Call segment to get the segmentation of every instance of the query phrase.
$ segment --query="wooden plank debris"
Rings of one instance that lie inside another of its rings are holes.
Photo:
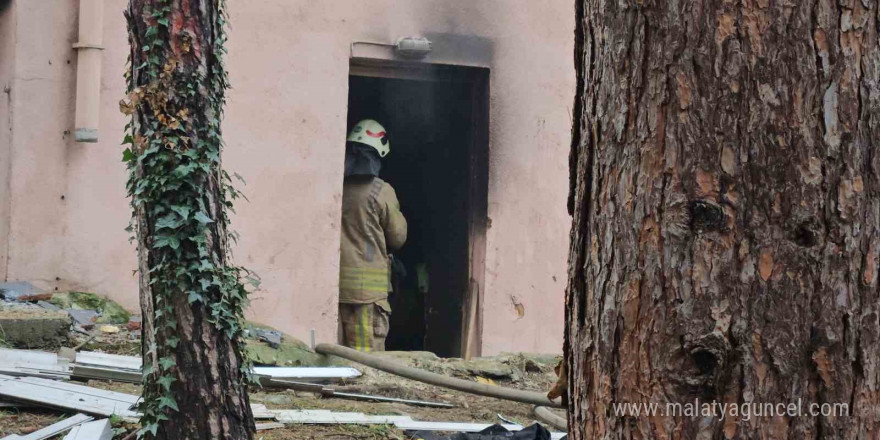
[[[82,424],[76,427],[62,439],[64,440],[112,440],[113,434],[112,426],[109,419],[103,419],[96,421]]]
[[[93,420],[93,417],[83,414],[78,414],[46,427],[23,436],[14,435],[5,437],[1,440],[11,440],[15,439],[20,440],[43,440],[63,433],[79,425]]]

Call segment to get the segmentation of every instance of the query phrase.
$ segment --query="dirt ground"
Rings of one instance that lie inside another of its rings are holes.
[[[396,403],[363,402],[338,398],[323,398],[312,393],[280,389],[252,388],[250,395],[251,402],[264,404],[271,409],[322,409],[380,415],[406,415],[420,421],[503,423],[499,417],[524,425],[531,425],[535,420],[529,405],[461,393],[405,379],[359,365],[351,364],[365,374],[356,380],[329,385],[338,391],[411,399],[452,403],[457,407],[446,409],[428,408]],[[390,353],[385,355],[405,364],[474,381],[482,381],[519,389],[546,392],[556,379],[553,370],[555,357],[516,354],[504,355],[474,363],[455,359],[439,359],[428,353]],[[372,425],[368,426],[348,425],[293,425],[282,428],[258,432],[255,438],[266,440],[337,439],[406,439],[405,434],[392,426]],[[70,415],[51,410],[32,408],[0,408],[0,438],[10,434],[22,435],[44,427]],[[105,340],[91,343],[88,349],[106,348],[108,352],[133,355],[138,351],[130,342]],[[139,395],[140,385],[97,381],[90,381],[89,386]],[[117,425],[118,432],[114,439],[121,439],[136,426]]]

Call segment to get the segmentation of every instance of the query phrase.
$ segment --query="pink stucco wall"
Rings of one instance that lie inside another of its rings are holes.
[[[574,82],[572,65],[573,11],[569,2],[466,0],[340,0],[328,1],[253,0],[245,2],[229,1],[232,24],[228,63],[232,84],[224,129],[227,142],[224,164],[249,182],[243,189],[251,203],[239,203],[233,226],[243,237],[234,254],[237,262],[259,272],[264,284],[252,299],[250,316],[304,339],[313,327],[320,341],[335,341],[341,171],[346,124],[347,80],[352,41],[392,42],[402,35],[430,35],[436,40],[431,62],[472,65],[491,68],[489,218],[482,338],[484,355],[508,351],[557,352],[561,350],[565,269],[569,219],[565,211],[570,108]],[[76,1],[13,2],[0,16],[0,78],[11,90],[10,136],[0,136],[0,161],[8,160],[8,172],[0,165],[0,211],[0,255],[8,242],[6,279],[34,281],[46,288],[91,290],[110,296],[131,308],[137,307],[134,249],[124,229],[130,216],[124,190],[125,173],[119,144],[125,120],[117,108],[124,89],[122,74],[128,48],[122,14],[125,0],[106,0],[100,143],[79,145],[72,140],[76,53],[70,48],[76,37]],[[9,232],[2,238],[5,215]],[[524,316],[518,315],[516,305],[523,305]],[[16,36],[10,44],[6,33]]]
[[[4,93],[0,97],[0,280],[6,279],[10,212],[10,193],[9,188],[11,168],[12,120],[12,100],[11,87],[14,75],[15,41],[16,26],[15,19],[15,5],[11,2],[0,2],[0,87]]]

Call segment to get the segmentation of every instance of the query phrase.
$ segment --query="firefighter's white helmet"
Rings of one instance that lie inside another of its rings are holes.
[[[385,157],[390,151],[390,143],[386,131],[383,126],[376,121],[371,119],[366,119],[357,123],[353,128],[347,137],[347,141],[361,143],[369,146],[373,148],[378,152],[380,157]]]

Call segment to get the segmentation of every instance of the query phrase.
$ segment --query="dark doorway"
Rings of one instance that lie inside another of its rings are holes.
[[[474,246],[484,246],[487,181],[488,75],[485,69],[434,66],[413,71],[389,66],[381,68],[353,65],[349,83],[348,129],[362,119],[375,119],[385,126],[390,138],[391,152],[383,161],[381,177],[394,187],[408,223],[408,237],[406,245],[394,255],[406,271],[395,271],[393,283],[391,327],[386,343],[386,350],[429,350],[440,356],[461,356],[467,349],[466,339],[478,338],[477,330],[468,325],[469,310],[478,306],[470,296],[478,294],[482,278],[483,261],[481,251],[474,252]],[[474,332],[469,338],[464,334]]]

